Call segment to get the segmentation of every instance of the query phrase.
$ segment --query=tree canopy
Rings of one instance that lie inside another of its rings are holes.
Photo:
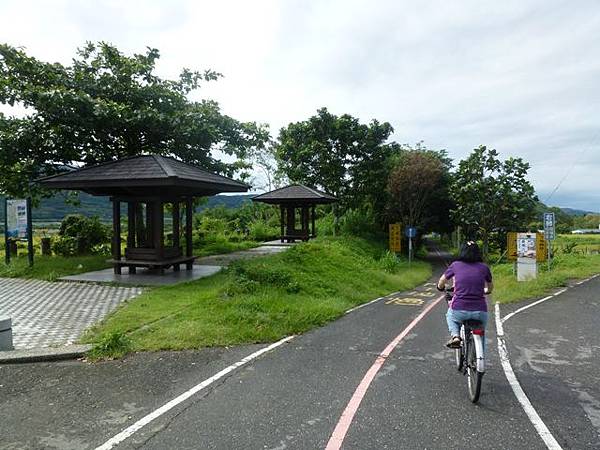
[[[149,47],[145,53],[126,56],[110,44],[102,42],[97,44],[89,43],[79,49],[70,66],[40,61],[21,50],[7,45],[0,45],[0,103],[25,106],[26,116],[21,118],[0,115],[0,170],[9,176],[0,179],[0,190],[10,195],[23,195],[27,190],[29,181],[42,175],[55,173],[65,166],[73,164],[87,165],[134,155],[153,153],[174,157],[222,174],[231,175],[248,167],[245,157],[251,149],[262,146],[268,138],[268,131],[255,123],[243,123],[223,114],[215,100],[190,101],[186,96],[204,83],[218,79],[222,75],[210,70],[202,72],[183,69],[178,80],[162,79],[154,73],[160,52]],[[232,163],[222,162],[213,156],[216,150],[238,158]]]
[[[527,226],[535,216],[535,209],[537,198],[533,187],[526,177],[530,165],[520,158],[509,158],[501,162],[497,150],[479,146],[468,157],[460,162],[451,187],[451,194],[455,204],[452,214],[457,224],[461,225],[469,238],[481,238],[483,242],[483,254],[488,253],[490,234],[494,232],[516,231],[527,228]]]
[[[394,130],[388,122],[381,123],[375,120],[368,124],[360,123],[358,119],[346,114],[338,117],[323,108],[318,110],[316,115],[305,121],[290,124],[280,130],[279,141],[275,149],[276,158],[280,169],[291,181],[305,184],[322,189],[340,198],[342,207],[358,208],[368,205],[375,211],[383,211],[384,206],[390,155],[399,149],[397,144],[385,143]]]
[[[394,160],[394,166],[389,176],[388,187],[389,196],[387,210],[390,221],[399,221],[406,226],[413,226],[418,228],[422,231],[431,231],[446,232],[451,231],[449,212],[451,204],[448,192],[450,181],[450,174],[451,162],[445,151],[436,151],[427,149],[420,143],[414,148],[405,145],[401,152]]]

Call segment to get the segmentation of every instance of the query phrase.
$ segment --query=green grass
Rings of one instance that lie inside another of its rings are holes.
[[[564,254],[558,254],[553,260],[552,270],[548,271],[546,263],[538,263],[539,272],[536,280],[518,282],[513,272],[513,264],[500,264],[493,267],[494,287],[493,300],[501,303],[505,303],[545,296],[551,289],[566,285],[567,280],[583,278],[600,272],[600,255]]]
[[[566,247],[572,246],[575,251],[581,253],[600,252],[600,234],[575,235],[569,234],[562,234],[557,236],[556,240],[553,243],[553,247],[559,252]]]
[[[34,266],[29,268],[27,255],[22,255],[11,259],[10,265],[4,264],[4,253],[2,252],[2,261],[0,264],[0,277],[19,278],[29,278],[53,281],[63,276],[77,274],[90,271],[99,270],[109,267],[106,261],[109,257],[100,255],[73,257],[51,256],[34,256]]]
[[[224,239],[223,241],[207,242],[200,246],[196,246],[194,249],[194,255],[201,256],[209,256],[219,254],[224,254],[239,251],[246,250],[257,247],[262,244],[252,241],[232,242]]]
[[[281,254],[237,262],[226,271],[211,277],[181,285],[162,287],[151,290],[121,307],[103,322],[89,331],[83,340],[94,343],[102,342],[105,336],[125,334],[130,338],[131,350],[171,350],[274,341],[286,335],[300,333],[325,324],[341,316],[345,310],[390,292],[412,288],[431,277],[431,267],[423,262],[413,262],[411,269],[405,261],[391,262],[389,255],[382,254],[381,245],[361,239],[347,238],[324,238],[298,245]]]

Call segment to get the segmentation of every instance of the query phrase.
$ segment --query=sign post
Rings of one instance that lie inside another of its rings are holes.
[[[543,217],[544,229],[544,233],[545,239],[548,243],[547,247],[548,263],[548,269],[552,268],[551,267],[551,257],[552,259],[551,250],[551,244],[555,237],[555,216],[554,212],[545,212]]]
[[[6,265],[10,264],[10,243],[8,229],[8,201],[6,197],[4,199],[4,230],[5,252],[5,261]]]
[[[412,239],[417,236],[416,235],[416,228],[411,226],[410,226],[406,228],[405,233],[409,240],[409,265],[411,264],[413,256],[413,244]]]

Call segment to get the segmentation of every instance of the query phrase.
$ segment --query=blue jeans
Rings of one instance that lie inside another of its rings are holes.
[[[478,311],[456,310],[449,308],[446,314],[446,318],[449,331],[452,336],[460,336],[460,327],[463,321],[468,320],[477,320],[482,322],[485,330],[488,318],[488,313],[484,311]],[[485,350],[485,339],[483,339],[484,345]]]

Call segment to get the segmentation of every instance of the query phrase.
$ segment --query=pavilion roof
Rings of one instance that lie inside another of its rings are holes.
[[[199,196],[212,195],[222,192],[246,192],[249,186],[241,182],[216,174],[207,171],[197,166],[185,163],[172,158],[155,155],[141,155],[122,159],[79,169],[69,172],[40,179],[37,181],[44,187],[54,189],[79,190],[95,195],[122,196]]]
[[[331,195],[322,191],[302,185],[290,185],[285,187],[278,189],[256,196],[251,200],[258,202],[262,202],[272,204],[300,203],[309,204],[324,204],[336,202],[338,199]]]

